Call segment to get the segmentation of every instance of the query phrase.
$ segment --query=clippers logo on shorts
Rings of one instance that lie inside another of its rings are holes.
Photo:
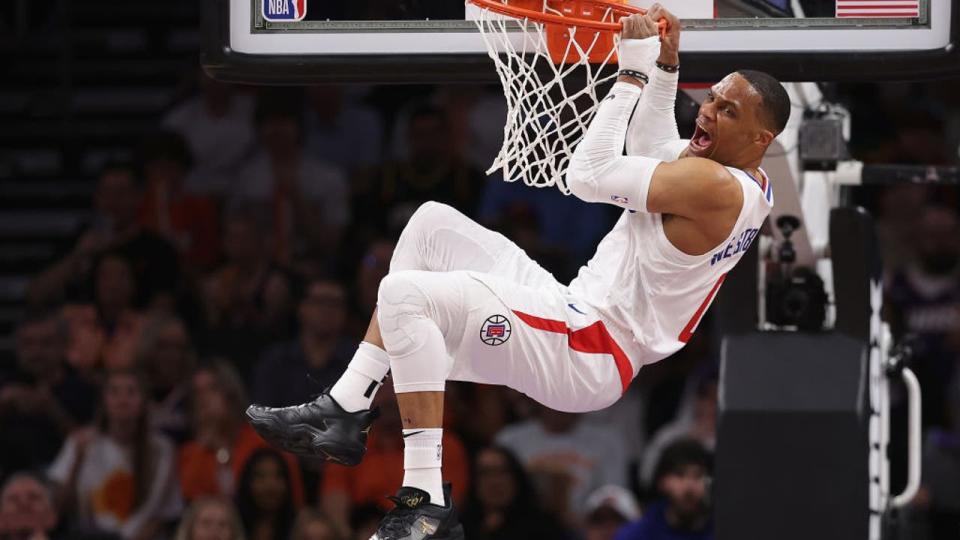
[[[627,204],[629,203],[629,199],[627,197],[616,195],[612,195],[611,200],[616,203],[623,204]]]
[[[304,19],[307,8],[306,4],[307,0],[262,0],[263,4],[262,14],[265,20],[273,22],[283,22],[300,21]]]
[[[483,343],[493,346],[497,346],[506,342],[509,338],[511,334],[511,326],[507,318],[502,315],[494,315],[487,318],[483,324],[480,332],[480,336]]]

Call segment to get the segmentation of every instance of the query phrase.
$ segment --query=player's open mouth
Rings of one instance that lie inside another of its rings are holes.
[[[713,136],[697,122],[694,133],[690,141],[689,146],[692,152],[697,155],[705,153],[709,150],[713,144],[714,140]]]

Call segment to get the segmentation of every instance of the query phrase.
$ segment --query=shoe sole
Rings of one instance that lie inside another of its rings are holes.
[[[260,416],[248,410],[246,415],[251,425],[257,433],[271,444],[291,453],[301,456],[312,457],[320,456],[325,460],[348,466],[354,466],[360,463],[365,452],[365,448],[359,454],[356,450],[329,440],[324,432],[306,424],[283,424],[268,416]]]

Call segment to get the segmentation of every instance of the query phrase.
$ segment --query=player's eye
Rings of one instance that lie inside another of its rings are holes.
[[[728,115],[732,117],[735,116],[735,113],[732,107],[725,107],[724,110],[724,112]]]
[[[706,101],[713,101],[714,97],[712,93],[713,92],[708,92],[706,99]]]

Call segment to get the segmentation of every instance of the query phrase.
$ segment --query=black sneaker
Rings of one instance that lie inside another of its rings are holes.
[[[446,503],[443,507],[430,503],[430,495],[422,490],[410,487],[402,487],[395,497],[389,497],[396,505],[382,520],[377,531],[369,540],[464,540],[463,529],[458,520],[457,513],[453,507],[450,484],[446,483],[443,487]]]
[[[351,413],[344,410],[326,391],[312,401],[297,406],[274,408],[252,405],[245,411],[251,425],[262,437],[275,446],[302,457],[322,457],[330,461],[352,466],[359,464],[365,453],[368,432],[373,421],[379,415],[377,410],[364,410]]]

